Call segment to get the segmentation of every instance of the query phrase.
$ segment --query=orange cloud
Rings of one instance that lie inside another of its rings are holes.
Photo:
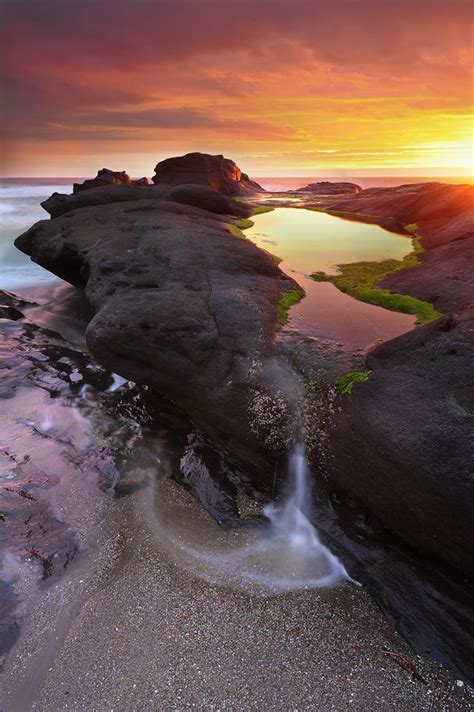
[[[189,150],[225,152],[253,173],[310,172],[341,168],[399,171],[404,167],[458,172],[467,170],[466,152],[472,130],[470,4],[461,0],[392,0],[319,0],[239,0],[132,0],[3,0],[2,11],[5,34],[1,44],[4,105],[2,116],[4,127],[2,174],[30,175],[59,174],[80,175],[94,173],[98,163],[140,174],[150,173],[157,159]]]

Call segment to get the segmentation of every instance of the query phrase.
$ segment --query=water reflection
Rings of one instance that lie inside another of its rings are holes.
[[[320,270],[332,274],[337,274],[337,264],[362,261],[376,261],[389,258],[400,259],[411,251],[411,242],[406,237],[389,232],[377,225],[361,223],[342,219],[325,213],[299,208],[280,208],[254,217],[254,226],[246,231],[245,235],[257,243],[270,239],[279,248],[273,251],[283,259],[282,268],[295,270],[306,274]]]
[[[297,208],[278,208],[273,211],[255,216],[253,227],[245,231],[246,236],[258,245],[282,258],[280,267],[304,288],[307,297],[291,309],[289,327],[305,335],[331,339],[348,349],[366,349],[378,341],[392,339],[414,328],[415,316],[394,312],[359,301],[341,292],[332,283],[317,283],[306,276],[311,273],[319,270],[332,274],[337,274],[337,264],[359,261],[376,261],[389,258],[401,259],[412,250],[411,241],[405,237],[389,232],[377,225],[353,222],[320,212]]]

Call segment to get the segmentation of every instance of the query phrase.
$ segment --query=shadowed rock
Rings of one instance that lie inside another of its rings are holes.
[[[354,387],[351,397],[341,399],[341,410],[335,416],[328,470],[332,481],[361,500],[389,527],[415,547],[474,577],[474,550],[470,533],[474,527],[472,497],[474,450],[474,414],[471,406],[474,389],[474,270],[473,187],[464,185],[422,184],[395,188],[373,189],[339,203],[337,207],[386,217],[391,216],[404,225],[410,223],[430,249],[420,255],[420,265],[391,273],[380,282],[381,287],[431,302],[445,316],[374,349],[366,361],[372,372],[368,380]],[[441,246],[434,237],[442,235]]]
[[[263,188],[242,172],[235,162],[220,155],[213,155],[196,152],[177,157],[167,159],[158,163],[155,169],[155,174],[152,180],[156,184],[163,184],[174,186],[185,184],[196,184],[208,186],[226,195],[241,194],[249,194],[257,192],[264,192]]]
[[[119,172],[104,168],[98,171],[96,178],[85,180],[82,184],[74,183],[73,186],[73,193],[76,193],[98,187],[114,185],[149,185],[150,181],[145,177],[133,181],[128,174],[124,171]]]
[[[281,272],[269,255],[249,241],[231,234],[227,223],[239,216],[249,215],[250,208],[204,186],[191,185],[177,188],[113,186],[92,189],[63,199],[61,204],[64,214],[51,220],[40,221],[17,239],[15,245],[35,261],[76,286],[82,287],[95,315],[87,328],[86,337],[91,354],[111,370],[168,396],[246,462],[250,462],[263,473],[266,466],[258,440],[250,428],[247,411],[249,391],[258,384],[263,362],[273,353],[273,342],[277,320],[277,307],[282,291],[295,288],[295,283]],[[113,201],[121,191],[127,191],[127,201],[104,204],[107,194]]]
[[[41,203],[42,207],[54,218],[66,213],[85,207],[144,200],[157,200],[165,197],[181,204],[204,208],[211,213],[233,215],[239,217],[245,217],[249,215],[249,209],[245,205],[219,193],[207,186],[193,185],[185,185],[173,188],[166,186],[149,186],[115,185],[95,187],[81,193],[65,194],[54,193],[49,198]]]

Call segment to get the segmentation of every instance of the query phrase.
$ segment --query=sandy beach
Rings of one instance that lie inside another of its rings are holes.
[[[111,711],[150,710],[345,710],[472,710],[471,693],[437,665],[414,655],[378,610],[366,591],[348,583],[331,589],[300,591],[277,595],[264,595],[202,580],[201,571],[180,555],[179,537],[160,536],[152,510],[179,513],[187,531],[199,537],[208,530],[220,531],[188,492],[169,480],[162,480],[154,494],[151,484],[122,499],[102,499],[94,514],[82,511],[82,537],[88,548],[72,571],[40,594],[35,607],[23,621],[21,638],[5,669],[1,705],[6,712],[77,710]],[[157,508],[149,508],[154,496],[158,499]],[[135,473],[140,482],[144,473]]]

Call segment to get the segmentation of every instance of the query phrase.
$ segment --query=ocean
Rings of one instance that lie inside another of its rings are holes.
[[[338,176],[311,176],[279,177],[251,177],[267,190],[274,191],[287,191],[302,187],[310,183],[323,181],[338,182],[349,182],[358,184],[364,189],[375,187],[391,187],[411,183],[433,182],[456,183],[474,183],[474,177],[429,177],[409,176],[387,177],[369,176],[361,177],[342,174]]]

